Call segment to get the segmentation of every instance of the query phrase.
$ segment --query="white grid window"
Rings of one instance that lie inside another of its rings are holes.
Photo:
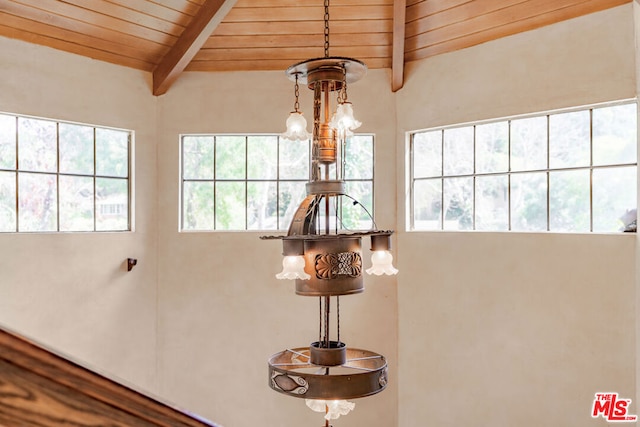
[[[309,143],[286,140],[276,135],[182,135],[181,140],[181,231],[286,230],[299,204],[306,195],[305,185],[309,178]],[[340,207],[341,227],[345,229],[365,229],[370,227],[372,221],[367,212],[373,212],[373,135],[359,134],[347,140],[345,160],[345,181],[348,194],[362,204],[354,204],[348,198]]]
[[[410,230],[556,231],[561,232],[613,232],[623,230],[635,217],[637,201],[637,103],[625,102],[559,112],[415,132],[410,137],[411,164],[410,169]]]
[[[8,114],[0,114],[0,232],[68,232],[91,231],[130,231],[130,159],[132,132],[128,131]]]

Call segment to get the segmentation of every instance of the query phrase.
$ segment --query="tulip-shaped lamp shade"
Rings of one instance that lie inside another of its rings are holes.
[[[314,411],[325,413],[324,419],[329,420],[337,419],[342,415],[346,415],[355,408],[355,403],[345,400],[321,400],[305,399],[305,402],[308,407]]]
[[[285,279],[293,280],[296,279],[309,280],[311,276],[304,271],[305,264],[305,260],[303,255],[304,251],[304,242],[301,240],[295,240],[283,240],[283,253],[284,257],[282,262],[283,268],[282,272],[276,274],[276,278],[284,280]]]
[[[389,275],[394,275],[398,273],[398,270],[392,266],[393,257],[392,254],[387,250],[382,251],[374,251],[371,258],[372,262],[372,267],[365,271],[369,274],[380,275],[384,274]]]
[[[371,236],[371,250],[373,251],[371,259],[372,261],[372,267],[366,270],[367,273],[371,275],[380,275],[384,274],[389,275],[394,275],[398,273],[398,270],[392,265],[393,257],[389,250],[390,248],[390,234],[382,233]]]
[[[286,131],[280,135],[282,138],[294,141],[305,141],[310,139],[311,135],[306,131],[307,126],[307,122],[301,112],[295,111],[290,113],[290,114],[286,121]]]
[[[281,279],[291,279],[289,280],[297,279],[308,280],[311,276],[304,271],[305,261],[303,255],[291,255],[284,257],[282,262],[283,268],[282,272],[276,274],[276,278]]]
[[[352,131],[360,127],[361,126],[361,122],[355,119],[353,113],[353,108],[351,102],[345,102],[338,105],[335,114],[334,114],[330,123],[330,126],[339,131],[344,132],[348,135],[352,133]]]

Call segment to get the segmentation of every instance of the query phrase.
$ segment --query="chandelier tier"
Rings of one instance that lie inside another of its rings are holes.
[[[378,230],[372,217],[372,228],[366,231],[346,232],[342,231],[340,200],[344,195],[355,205],[364,206],[347,195],[344,178],[346,141],[361,124],[354,118],[352,104],[348,101],[347,86],[365,77],[367,70],[366,64],[356,59],[329,55],[329,1],[325,0],[324,57],[306,60],[288,67],[286,74],[295,84],[295,106],[287,120],[287,130],[280,137],[303,143],[310,139],[310,168],[305,197],[294,214],[286,236],[263,236],[262,239],[281,239],[283,246],[283,269],[276,278],[295,280],[296,295],[319,297],[319,326],[317,340],[306,347],[289,348],[273,355],[269,360],[269,384],[272,389],[286,395],[307,399],[307,405],[314,410],[325,412],[325,426],[329,426],[329,421],[349,412],[355,405],[344,400],[369,396],[386,389],[388,375],[385,357],[372,351],[346,347],[340,336],[340,296],[362,293],[364,289],[362,245],[362,238],[367,236],[371,238],[372,266],[365,271],[369,274],[395,274],[399,271],[393,268],[390,242],[393,231]],[[313,131],[309,134],[306,129],[306,120],[299,108],[299,84],[306,85],[313,93]]]

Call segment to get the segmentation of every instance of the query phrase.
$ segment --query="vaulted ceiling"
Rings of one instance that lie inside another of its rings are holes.
[[[307,59],[324,56],[324,0],[0,0],[0,35],[30,42],[120,65],[153,72],[155,96],[165,93],[183,71],[285,70],[290,65]],[[392,70],[392,90],[402,88],[404,67],[407,62],[419,60],[627,3],[631,0],[332,0],[329,8],[330,26],[330,55],[353,57],[365,62],[371,69],[388,68]]]

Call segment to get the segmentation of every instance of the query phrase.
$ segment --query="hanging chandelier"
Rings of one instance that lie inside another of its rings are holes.
[[[356,405],[348,400],[372,395],[384,390],[387,384],[387,366],[385,357],[372,351],[347,347],[340,337],[340,296],[362,293],[364,289],[363,273],[362,238],[369,236],[373,253],[371,259],[372,266],[365,271],[370,275],[395,274],[399,271],[393,267],[390,246],[392,231],[378,230],[372,217],[372,228],[367,231],[346,233],[340,229],[340,198],[346,195],[344,178],[346,141],[361,124],[354,117],[352,104],[348,101],[347,86],[365,77],[367,66],[354,58],[329,56],[329,0],[324,0],[324,57],[306,60],[288,67],[286,74],[295,84],[295,96],[294,109],[286,120],[286,130],[280,137],[303,143],[310,140],[310,175],[306,187],[306,195],[294,215],[286,236],[263,236],[262,239],[281,239],[283,246],[283,270],[275,276],[279,279],[295,280],[296,294],[319,298],[319,327],[317,339],[308,346],[287,348],[269,358],[269,384],[272,389],[289,396],[304,398],[311,409],[325,413],[325,426],[329,427],[329,421],[349,412]],[[299,105],[299,84],[307,85],[313,92],[313,132],[307,133],[307,124]]]

